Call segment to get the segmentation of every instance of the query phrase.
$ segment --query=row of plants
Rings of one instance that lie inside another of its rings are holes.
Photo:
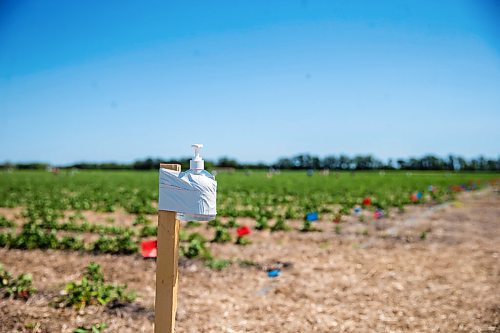
[[[21,232],[17,234],[8,232],[0,232],[0,247],[5,247],[30,250],[35,249],[44,249],[67,250],[79,251],[80,250],[89,251],[97,253],[128,254],[136,253],[138,249],[137,241],[133,240],[130,234],[126,234],[110,237],[102,234],[97,240],[86,245],[80,237],[76,236],[58,236],[55,230],[47,230],[32,222],[23,224]]]
[[[77,309],[81,309],[90,305],[108,305],[112,307],[119,306],[129,303],[135,300],[136,296],[135,292],[129,291],[126,284],[122,285],[106,283],[100,264],[92,262],[84,269],[82,280],[67,283],[65,287],[58,296],[54,298],[51,304],[57,307],[73,307]],[[22,273],[15,278],[0,264],[0,289],[5,297],[17,298],[26,300],[37,291],[33,286],[33,280],[31,274]]]
[[[67,283],[63,290],[49,303],[56,308],[71,307],[77,309],[81,309],[87,306],[92,305],[113,307],[126,305],[134,301],[137,298],[135,292],[129,290],[126,284],[122,285],[106,283],[100,264],[92,262],[84,269],[81,280]],[[0,292],[2,296],[15,299],[27,300],[37,291],[33,286],[33,280],[31,274],[23,273],[14,278],[12,274],[6,270],[0,262]],[[91,327],[79,326],[72,331],[75,333],[95,333],[104,332],[107,326],[105,323],[99,323],[89,326]]]
[[[361,203],[364,197],[369,196],[373,198],[373,205],[384,210],[393,207],[402,207],[413,203],[410,197],[415,191],[420,191],[431,196],[434,201],[450,200],[454,192],[479,188],[490,182],[496,182],[499,174],[491,173],[410,172],[338,172],[327,175],[316,174],[309,176],[304,172],[286,171],[270,176],[263,172],[220,174],[216,177],[219,183],[218,200],[219,216],[230,217],[249,217],[256,218],[263,215],[270,219],[284,214],[286,219],[300,218],[306,211],[330,212],[337,206],[350,209]],[[155,202],[158,197],[158,172],[138,172],[86,171],[56,175],[39,171],[17,171],[15,172],[0,172],[0,206],[5,207],[27,206],[39,202],[44,202],[55,211],[76,210],[113,211],[120,207],[133,214],[156,214]],[[426,190],[430,185],[434,187],[433,191]]]

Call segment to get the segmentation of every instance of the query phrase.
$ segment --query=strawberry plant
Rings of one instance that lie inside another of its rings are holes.
[[[127,233],[123,235],[114,237],[110,237],[102,235],[90,247],[92,251],[100,253],[121,254],[130,254],[134,253],[138,251],[138,246],[136,242],[131,239],[131,235]]]
[[[6,271],[1,263],[0,264],[0,289],[10,285],[12,278],[11,274],[7,271]]]
[[[237,238],[235,244],[240,245],[245,245],[250,244],[250,242],[245,236],[250,234],[251,232],[250,228],[246,226],[242,226],[237,229]]]
[[[135,226],[140,225],[147,225],[151,224],[151,221],[144,215],[139,213],[133,222],[134,227]]]
[[[291,228],[287,225],[285,220],[283,217],[279,216],[276,221],[274,225],[271,227],[271,231],[275,232],[278,231],[289,231]]]
[[[15,223],[9,220],[3,216],[0,216],[0,228],[13,228],[15,225]]]
[[[81,326],[72,331],[74,332],[72,333],[104,333],[106,328],[107,328],[107,324],[105,323],[97,323],[99,324],[94,324],[88,328],[86,327]]]
[[[32,286],[32,278],[31,274],[21,274],[9,284],[6,289],[6,295],[14,298],[27,300],[32,294],[34,294],[36,290]]]
[[[231,236],[227,229],[220,226],[219,226],[215,228],[215,234],[213,239],[212,242],[221,243],[230,242],[231,240]]]
[[[72,282],[68,283],[62,293],[62,296],[55,300],[57,305],[64,306],[72,306],[79,309],[89,305],[106,305],[111,303],[116,304],[120,304],[132,302],[135,298],[135,293],[127,291],[127,285],[114,285],[105,283],[104,275],[99,264],[91,262],[85,269],[83,277],[80,281]]]
[[[192,233],[188,238],[188,244],[186,247],[182,247],[181,253],[188,258],[200,258],[205,259],[212,258],[210,251],[205,247],[206,240],[201,234],[197,233]]]
[[[269,229],[269,226],[267,217],[263,216],[259,216],[256,221],[256,224],[254,228],[257,230],[262,230]]]
[[[2,290],[5,297],[10,297],[18,299],[22,299],[26,300],[37,291],[32,286],[32,276],[29,274],[20,274],[18,277],[14,278],[12,276],[9,272],[4,269],[2,264],[0,264],[0,290]]]
[[[147,237],[156,236],[157,234],[157,226],[148,225],[144,225],[141,229],[139,235],[140,233],[140,237]]]

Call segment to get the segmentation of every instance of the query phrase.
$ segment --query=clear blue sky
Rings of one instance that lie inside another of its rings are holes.
[[[174,157],[189,156],[191,143],[205,143],[205,158],[228,156],[244,161],[273,161],[280,157],[306,152],[319,155],[371,153],[380,158],[418,156],[427,153],[442,155],[453,153],[471,157],[481,154],[497,158],[500,151],[500,5],[494,1],[471,0],[409,1],[150,1],[4,1],[0,2],[0,161],[43,161],[60,164],[82,161],[128,161],[149,156]]]

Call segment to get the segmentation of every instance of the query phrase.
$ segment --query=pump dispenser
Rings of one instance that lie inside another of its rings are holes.
[[[194,158],[190,160],[190,169],[195,171],[199,171],[204,170],[204,161],[201,157],[199,153],[201,148],[203,148],[203,144],[192,144],[192,148],[194,149]]]
[[[215,179],[215,177],[204,169],[204,161],[200,155],[200,151],[202,147],[203,149],[203,144],[192,144],[191,146],[194,150],[194,158],[190,160],[190,169],[182,173],[181,173],[180,177],[190,174],[201,175],[208,177],[212,179]]]
[[[207,181],[206,177],[211,180],[208,182],[212,182],[216,179],[213,175],[204,169],[204,161],[200,155],[200,151],[204,144],[193,144],[191,145],[194,150],[194,158],[190,160],[190,169],[186,171],[179,174],[179,178],[184,179],[193,183],[202,183]],[[177,218],[182,221],[209,221],[215,219],[216,215],[206,215],[196,214],[180,213],[177,214]]]

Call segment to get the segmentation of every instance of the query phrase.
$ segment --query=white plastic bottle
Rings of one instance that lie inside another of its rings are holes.
[[[190,160],[190,169],[180,174],[179,177],[182,178],[183,176],[191,174],[191,175],[202,176],[210,178],[215,180],[215,177],[210,173],[204,169],[204,161],[201,157],[199,153],[200,149],[204,146],[201,144],[193,144],[191,148],[194,148],[194,158]],[[204,215],[198,214],[178,213],[176,218],[182,221],[210,221],[216,218],[216,215]]]

